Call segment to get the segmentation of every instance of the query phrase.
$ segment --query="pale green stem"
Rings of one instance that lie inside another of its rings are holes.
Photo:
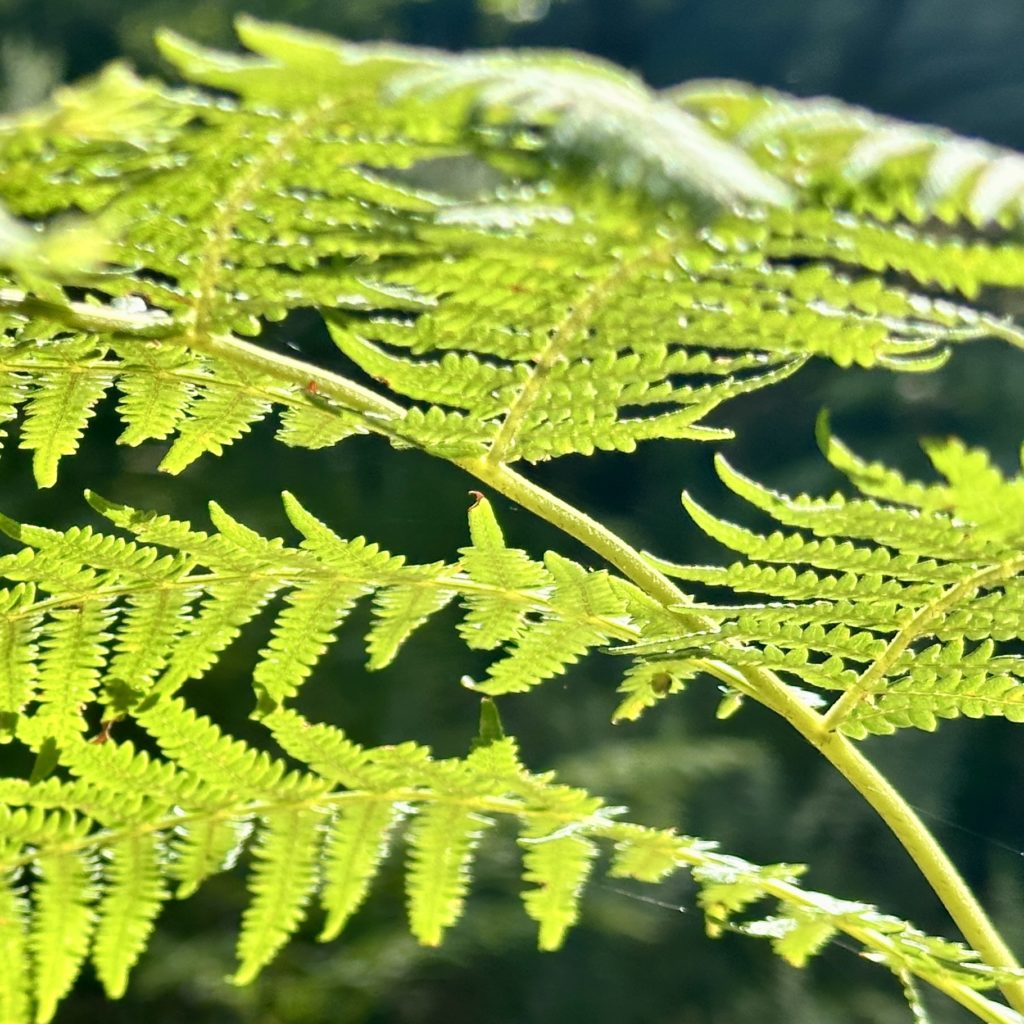
[[[389,421],[401,418],[406,412],[401,406],[341,375],[321,369],[282,353],[277,353],[231,335],[189,334],[187,326],[165,315],[147,311],[138,313],[77,302],[60,303],[43,300],[14,289],[0,289],[0,309],[27,317],[52,319],[73,329],[95,333],[105,333],[149,344],[170,343],[187,346],[192,350],[274,378],[278,381],[308,391],[312,397],[331,399],[366,417],[374,428],[385,434],[393,433],[388,427]]]
[[[744,670],[728,668],[726,674],[719,673],[716,663],[708,662],[702,664],[708,672],[735,685],[739,673],[747,683],[746,691],[780,715],[832,764],[877,813],[897,838],[947,910],[966,940],[990,966],[1020,971],[1019,963],[955,866],[920,818],[902,796],[849,739],[824,727],[824,718],[803,703],[772,673],[757,668]],[[1000,984],[1001,991],[1015,1010],[1024,1015],[1024,981],[1011,981]]]
[[[596,521],[504,465],[495,464],[484,458],[455,460],[457,465],[481,481],[581,542],[619,570],[639,587],[666,606],[684,606],[690,601],[652,562],[621,538]]]
[[[1017,1012],[991,1000],[970,986],[952,980],[941,972],[932,973],[914,967],[913,973],[920,979],[931,985],[962,1005],[987,1024],[1020,1024],[1022,1017]],[[836,921],[837,928],[873,952],[892,955],[894,960],[899,960],[898,948],[884,932],[851,922]],[[786,904],[804,908],[812,912],[820,908],[819,894],[805,891],[797,886],[780,879],[763,879],[763,891]],[[714,862],[716,854],[691,856],[680,855],[679,860],[699,866],[708,861]],[[728,857],[721,857],[722,861],[728,863]]]
[[[987,333],[1019,348],[1024,348],[1024,331],[1018,325],[1007,319],[1005,320],[990,316],[986,316],[981,319],[980,323]]]
[[[56,302],[36,297],[16,289],[0,288],[0,309],[26,317],[50,320],[74,329],[94,333],[112,333],[149,339],[165,337],[180,330],[180,326],[168,315],[151,311],[133,312],[106,305],[96,305],[80,302]]]
[[[876,811],[916,864],[967,941],[990,966],[1017,970],[1021,967],[957,869],[919,817],[896,790],[847,738],[824,727],[825,718],[806,705],[774,674],[758,668],[728,666],[720,661],[706,660],[698,663],[709,673],[748,694],[784,718],[833,765]],[[615,566],[633,582],[667,606],[685,606],[689,600],[645,556],[596,521],[504,466],[494,466],[482,460],[463,460],[458,464],[498,491],[575,538]],[[1024,1015],[1024,981],[1002,983],[1001,990],[1013,1008]]]

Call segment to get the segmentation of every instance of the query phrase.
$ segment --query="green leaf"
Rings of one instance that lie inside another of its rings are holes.
[[[401,816],[397,807],[387,800],[369,800],[340,806],[327,832],[323,872],[324,878],[321,900],[327,915],[320,937],[323,942],[337,937],[349,919],[359,908],[368,894],[370,885],[388,851],[390,836]]]
[[[93,949],[93,961],[99,978],[110,998],[119,998],[126,990],[129,972],[145,947],[166,894],[160,867],[160,836],[146,833],[134,834],[129,833],[111,845],[109,852],[110,865],[106,872],[106,886],[98,906],[98,919]]]
[[[279,811],[265,817],[259,830],[259,839],[254,851],[255,862],[248,884],[254,898],[244,914],[238,944],[238,969],[233,980],[239,985],[251,982],[300,925],[317,879],[316,866],[320,841],[320,815],[313,810],[298,807]]]
[[[536,887],[524,891],[523,899],[527,914],[539,924],[538,947],[543,950],[555,950],[561,946],[568,930],[577,920],[580,895],[597,852],[593,843],[581,835],[536,834],[543,826],[533,826],[520,842],[524,845],[524,879]]]
[[[439,804],[421,811],[408,832],[409,862],[407,877],[407,896],[410,931],[421,943],[428,946],[439,946],[446,929],[455,924],[462,915],[473,853],[485,829],[493,824],[492,820],[454,805]]]

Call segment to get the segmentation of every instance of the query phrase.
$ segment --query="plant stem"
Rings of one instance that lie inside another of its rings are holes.
[[[1019,963],[951,860],[919,817],[898,792],[850,740],[826,726],[826,719],[802,702],[774,673],[752,667],[732,667],[718,661],[706,660],[699,663],[708,673],[733,685],[781,716],[830,762],[876,812],[911,857],[967,941],[990,966],[1020,971]],[[667,606],[685,606],[689,599],[644,555],[590,517],[505,466],[497,466],[481,460],[460,460],[458,464],[477,478],[589,547],[649,594]],[[1024,980],[1001,983],[1000,990],[1014,1009],[1024,1015]]]
[[[483,458],[456,460],[456,464],[479,480],[578,540],[618,569],[638,586],[666,606],[684,606],[691,600],[683,593],[646,557],[613,532],[566,502],[502,464],[495,464]]]
[[[16,289],[0,288],[0,309],[26,317],[54,321],[74,329],[94,333],[112,333],[149,339],[165,337],[181,330],[175,320],[165,314],[151,311],[137,312],[118,309],[112,306],[67,301],[61,302],[46,300]]]

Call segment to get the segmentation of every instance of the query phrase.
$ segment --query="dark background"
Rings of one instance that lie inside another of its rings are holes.
[[[838,945],[807,971],[797,973],[749,938],[706,939],[685,877],[648,889],[598,881],[585,896],[582,922],[558,955],[536,953],[532,926],[518,908],[516,847],[501,830],[484,845],[468,913],[440,951],[420,951],[404,932],[400,871],[394,862],[379,881],[369,905],[336,944],[315,944],[314,921],[254,986],[238,990],[225,981],[244,895],[238,876],[215,878],[197,899],[169,907],[122,1003],[108,1004],[88,978],[57,1019],[64,1022],[239,1024],[540,1024],[551,1021],[632,1024],[861,1024],[909,1020],[897,983]],[[150,40],[162,24],[204,41],[232,48],[231,18],[241,11],[359,39],[382,38],[453,48],[498,45],[571,47],[612,58],[661,86],[699,77],[735,77],[808,95],[822,93],[1024,149],[1024,6],[1017,0],[481,0],[137,0],[0,0],[0,106],[11,110],[38,101],[53,87],[124,55],[145,72],[161,71]],[[609,726],[618,663],[597,656],[531,699],[502,701],[506,727],[520,738],[527,762],[631,807],[632,818],[719,839],[724,849],[759,861],[806,861],[808,884],[843,897],[866,900],[948,935],[951,926],[897,844],[840,778],[767,713],[753,707],[722,724],[714,718],[716,691],[703,680],[635,725]],[[286,487],[345,536],[363,533],[416,560],[450,559],[464,541],[468,478],[447,465],[364,438],[321,453],[286,450],[264,424],[218,460],[204,460],[175,481],[155,473],[163,448],[117,449],[109,402],[54,492],[34,491],[23,452],[9,451],[0,467],[4,513],[54,526],[87,520],[82,490],[202,521],[210,497],[264,533],[287,529],[277,494]],[[1009,470],[1020,442],[1024,359],[992,343],[961,350],[945,370],[924,378],[814,366],[775,389],[734,402],[718,415],[739,433],[724,449],[739,469],[791,491],[839,485],[813,447],[813,419],[822,405],[831,408],[837,432],[864,453],[924,472],[916,437],[950,432],[989,446]],[[935,736],[911,732],[865,744],[870,754],[925,814],[1018,949],[1024,949],[1020,741],[1008,722],[946,722]],[[476,701],[457,681],[480,667],[453,637],[453,616],[424,628],[392,668],[371,677],[362,669],[359,639],[366,619],[357,615],[305,691],[303,711],[344,726],[359,742],[427,741],[443,756],[464,753],[475,729]],[[534,477],[641,545],[676,560],[709,561],[723,557],[698,535],[677,504],[683,486],[719,512],[741,514],[712,478],[710,445],[650,443],[633,456],[568,457],[534,470]],[[229,729],[250,736],[248,672],[265,635],[266,618],[189,697]],[[496,505],[511,540],[538,555],[547,545],[578,554],[556,533],[500,499]],[[293,323],[289,339],[314,356],[323,337]],[[928,996],[936,1024],[965,1020],[958,1008]]]

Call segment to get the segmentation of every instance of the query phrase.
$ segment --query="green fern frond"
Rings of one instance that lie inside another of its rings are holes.
[[[900,217],[918,222],[934,216],[950,223],[963,219],[976,226],[997,222],[1003,226],[1019,222],[1024,184],[1024,165],[1017,154],[978,140],[961,138],[945,129],[907,123],[827,98],[801,99],[771,90],[755,89],[737,82],[694,82],[671,91],[670,98],[684,110],[701,119],[713,133],[741,147],[765,170],[788,182],[799,179],[804,188],[820,196],[828,205],[839,206],[886,221]]]
[[[578,919],[578,903],[597,851],[595,844],[582,835],[560,835],[557,831],[552,835],[526,835],[521,841],[525,848],[524,857],[525,879],[536,887],[524,891],[523,900],[527,914],[540,924],[538,944],[542,950],[560,949],[568,930]],[[542,833],[550,830],[550,823],[538,822],[537,830]]]
[[[208,452],[218,456],[229,445],[251,429],[252,425],[265,417],[271,408],[271,401],[257,394],[247,394],[243,391],[223,390],[204,390],[193,395],[186,411],[186,418],[180,421],[174,442],[159,467],[170,474],[178,474],[199,457]],[[258,390],[270,383],[249,380],[243,377],[240,383]]]
[[[93,959],[98,977],[110,997],[117,998],[125,992],[130,971],[145,947],[167,892],[162,879],[161,852],[162,837],[147,830],[133,835],[129,828],[124,835],[102,851],[110,863],[105,872],[106,886],[97,908],[98,917],[93,948]]]
[[[413,633],[457,596],[467,612],[458,630],[471,648],[504,649],[478,688],[492,693],[524,691],[560,673],[589,650],[638,636],[629,601],[640,615],[650,614],[634,587],[601,571],[589,571],[549,551],[543,564],[506,545],[489,503],[482,497],[470,511],[471,545],[461,550],[459,564],[410,565],[362,538],[343,540],[286,493],[284,510],[303,539],[297,547],[262,536],[211,504],[212,533],[197,532],[189,524],[89,497],[96,509],[136,539],[130,540],[75,527],[62,532],[0,520],[0,528],[26,547],[0,558],[0,576],[15,585],[0,591],[0,656],[7,667],[0,693],[3,728],[37,750],[49,739],[61,746],[84,732],[88,707],[99,703],[105,720],[133,713],[152,697],[172,695],[188,680],[201,678],[254,617],[280,592],[285,598],[252,675],[259,706],[264,715],[293,697],[308,679],[358,600],[373,595],[371,626],[365,639],[369,669],[388,665]]]
[[[28,907],[23,892],[12,875],[8,875],[0,888],[0,947],[6,964],[4,985],[0,987],[0,1011],[4,1019],[18,1022],[30,1020],[32,981],[30,974],[29,946],[27,932]],[[50,999],[50,993],[40,985],[40,1002],[44,997]]]
[[[792,198],[788,189],[733,147],[724,145],[679,106],[661,99],[633,76],[612,65],[575,53],[492,54],[444,59],[440,54],[397,76],[388,89],[395,96],[411,95],[443,110],[435,115],[445,122],[468,123],[480,135],[483,146],[496,133],[501,141],[516,137],[524,150],[542,150],[555,167],[605,176],[617,186],[637,190],[658,204],[680,199],[700,207],[732,206],[743,203],[786,205]],[[634,128],[643,122],[649,130],[640,137]]]
[[[250,877],[249,886],[254,898],[243,916],[237,951],[239,967],[234,979],[237,985],[250,982],[289,939],[303,919],[306,905],[317,882],[317,866],[321,836],[321,816],[311,809],[297,807],[292,809],[285,808],[264,816],[254,851],[255,865]]]
[[[486,586],[480,593],[467,592],[461,600],[466,610],[465,620],[459,627],[459,633],[470,648],[491,650],[524,634],[529,606],[522,601],[523,592],[546,598],[552,585],[550,574],[543,566],[532,560],[521,550],[508,548],[490,503],[478,495],[469,512],[469,526],[472,545],[460,550],[462,566],[469,576]]]
[[[80,850],[56,851],[43,851],[34,865],[39,880],[33,888],[33,904],[29,943],[34,967],[32,983],[37,1021],[47,1021],[52,1018],[60,1001],[70,990],[85,960],[94,927],[94,917],[92,907],[95,859]]]
[[[222,92],[215,103],[199,90],[165,88],[118,73],[64,94],[56,109],[12,122],[0,140],[0,194],[16,214],[41,219],[71,208],[94,211],[111,244],[110,261],[132,272],[92,273],[88,288],[103,304],[0,288],[0,306],[14,318],[4,366],[18,383],[0,407],[27,405],[25,445],[34,449],[38,480],[51,484],[60,458],[71,453],[96,401],[113,386],[121,390],[122,444],[173,437],[163,468],[176,473],[205,452],[220,452],[276,406],[283,415],[279,436],[286,444],[318,447],[369,431],[450,459],[541,460],[573,452],[629,450],[651,437],[713,439],[724,434],[704,421],[723,401],[787,377],[813,354],[847,365],[926,371],[942,363],[949,345],[994,333],[1021,345],[1017,328],[934,293],[974,297],[986,286],[1018,286],[1024,278],[1024,251],[1013,238],[961,240],[868,217],[862,208],[775,165],[737,129],[722,132],[714,99],[698,91],[683,99],[709,126],[623,72],[567,55],[460,57],[410,49],[353,45],[243,19],[238,32],[256,56],[218,54],[165,34],[162,49],[187,80]],[[244,341],[298,307],[323,311],[343,352],[406,405]],[[393,173],[443,156],[474,160],[514,161],[492,196],[445,196],[423,192]],[[86,119],[79,142],[64,140],[58,160],[27,160],[19,146],[46,150],[67,116]],[[704,226],[692,211],[706,201],[728,208]],[[102,132],[82,111],[109,106],[110,128]],[[886,190],[862,177],[850,187],[873,195]],[[768,93],[747,95],[748,107],[778,102]],[[855,135],[864,118],[848,115]],[[894,284],[892,271],[916,285]]]
[[[676,660],[638,661],[626,672],[618,691],[625,695],[614,712],[613,722],[636,720],[645,710],[671,694],[679,692],[684,688],[686,681],[696,675],[696,669],[685,658]]]
[[[252,899],[241,920],[237,982],[253,977],[293,934],[315,892],[327,916],[321,938],[332,938],[359,906],[386,853],[385,839],[402,815],[414,810],[408,882],[411,928],[421,941],[433,945],[461,913],[478,832],[499,815],[517,823],[524,852],[525,908],[538,923],[541,948],[556,948],[578,914],[578,899],[600,844],[614,843],[613,876],[655,883],[677,869],[693,870],[711,928],[733,928],[772,939],[777,952],[800,965],[833,933],[844,933],[888,966],[987,1008],[993,1021],[999,1007],[978,993],[1003,979],[961,946],[928,936],[871,908],[798,889],[792,866],[761,867],[715,852],[714,844],[612,820],[598,799],[522,768],[512,739],[498,738],[464,758],[440,761],[412,743],[365,750],[330,726],[311,724],[293,711],[275,711],[262,720],[282,748],[304,768],[296,773],[268,753],[234,740],[175,700],[154,703],[137,720],[164,752],[155,759],[127,742],[71,743],[61,752],[61,774],[32,785],[11,778],[0,783],[0,868],[7,874],[32,865],[31,902],[8,883],[9,913],[0,920],[11,971],[21,970],[21,981],[4,987],[12,1022],[48,1022],[82,965],[96,917],[93,958],[109,994],[121,992],[172,884],[188,896],[205,875],[230,868],[244,845],[254,852],[248,879]],[[774,902],[774,912],[765,918],[749,917],[755,901]]]
[[[565,671],[566,666],[574,663],[591,648],[606,645],[619,629],[631,626],[624,602],[616,592],[606,572],[590,572],[551,551],[547,553],[545,563],[552,580],[551,606],[556,614],[531,623],[525,633],[514,642],[509,654],[489,668],[487,679],[475,688],[490,695],[524,691],[541,682]]]
[[[203,454],[218,454],[271,414],[283,444],[317,449],[365,432],[448,459],[513,495],[507,464],[603,450],[631,451],[645,439],[729,437],[708,420],[727,400],[783,380],[810,359],[920,373],[940,366],[954,345],[991,335],[1024,347],[999,290],[1024,286],[1024,157],[831,104],[718,85],[657,94],[620,69],[566,54],[457,56],[394,46],[364,46],[242,18],[243,55],[219,54],[165,33],[159,47],[187,84],[176,89],[140,80],[121,66],[0,127],[0,424],[17,419],[40,486],[51,486],[105,396],[116,391],[122,444],[168,441],[161,469],[178,474]],[[798,867],[751,865],[698,840],[613,820],[619,809],[522,767],[515,743],[491,723],[465,758],[439,760],[413,742],[369,749],[288,709],[360,600],[371,601],[366,663],[381,669],[431,616],[457,599],[468,646],[497,652],[479,691],[522,693],[613,642],[635,656],[616,717],[631,719],[709,667],[726,682],[724,716],[768,669],[835,699],[817,725],[858,737],[963,714],[1023,720],[1024,483],[956,441],[925,444],[944,483],[926,486],[854,455],[821,427],[822,447],[865,497],[793,498],[763,488],[719,462],[724,482],[781,527],[768,535],[723,521],[686,497],[691,518],[743,558],[726,569],[621,557],[649,590],[550,552],[540,561],[508,546],[485,498],[470,510],[471,541],[455,564],[410,565],[362,538],[344,540],[287,494],[284,502],[299,543],[262,536],[213,504],[210,529],[93,499],[130,541],[85,529],[53,530],[0,520],[19,548],[0,560],[0,738],[37,754],[31,780],[0,779],[0,946],[11,980],[0,988],[0,1018],[47,1024],[89,955],[108,995],[122,994],[164,902],[241,861],[248,874],[234,980],[251,981],[300,928],[314,902],[324,939],[336,936],[362,904],[404,819],[409,930],[433,946],[465,911],[481,833],[502,818],[513,822],[523,854],[524,903],[544,950],[562,944],[602,846],[613,844],[612,875],[651,882],[692,870],[709,927],[766,938],[781,957],[800,967],[841,933],[911,987],[924,980],[992,1022],[1013,1018],[978,992],[1018,976],[986,967],[977,955],[862,905],[798,889]],[[273,601],[273,622],[252,673],[266,746],[232,738],[175,694],[200,677]],[[363,384],[251,340],[298,309],[318,312]],[[697,584],[756,596],[740,604],[678,604],[659,569]],[[476,192],[419,188],[439,158],[488,172]],[[139,745],[111,735],[127,717]]]
[[[410,850],[407,884],[409,923],[412,934],[424,945],[439,946],[446,929],[456,923],[462,914],[474,852],[485,828],[493,824],[492,820],[454,805],[437,805],[426,809],[417,816],[408,834]]]
[[[984,452],[969,449],[957,440],[927,442],[924,448],[946,482],[928,485],[909,480],[884,466],[863,461],[833,438],[823,420],[819,432],[826,456],[868,496],[862,499],[787,497],[757,485],[719,459],[719,474],[731,489],[778,522],[798,530],[765,535],[718,519],[685,494],[683,501],[692,518],[708,534],[748,559],[725,569],[661,565],[666,571],[683,579],[767,597],[770,603],[694,606],[709,625],[684,637],[669,631],[626,649],[648,658],[672,657],[666,668],[690,657],[710,657],[735,665],[767,668],[820,688],[845,691],[825,716],[826,725],[859,737],[910,726],[931,730],[944,717],[996,715],[1024,722],[1024,660],[1006,644],[1020,639],[1024,591],[1024,531],[1024,479],[1007,479]],[[655,659],[638,667],[642,678],[660,670]],[[639,710],[634,699],[627,711]]]
[[[61,458],[75,452],[88,419],[94,414],[94,406],[114,381],[114,375],[108,368],[86,354],[86,346],[80,345],[76,348],[68,345],[63,365],[57,364],[50,371],[42,370],[33,380],[34,388],[27,401],[26,419],[22,431],[20,447],[33,452],[33,469],[39,487],[51,487],[56,481],[58,464]]]
[[[325,843],[321,900],[326,912],[326,918],[319,939],[328,942],[339,934],[367,897],[370,885],[389,849],[389,839],[401,816],[401,811],[395,804],[382,800],[360,802],[348,807],[343,804],[338,807],[336,816],[330,823]]]

